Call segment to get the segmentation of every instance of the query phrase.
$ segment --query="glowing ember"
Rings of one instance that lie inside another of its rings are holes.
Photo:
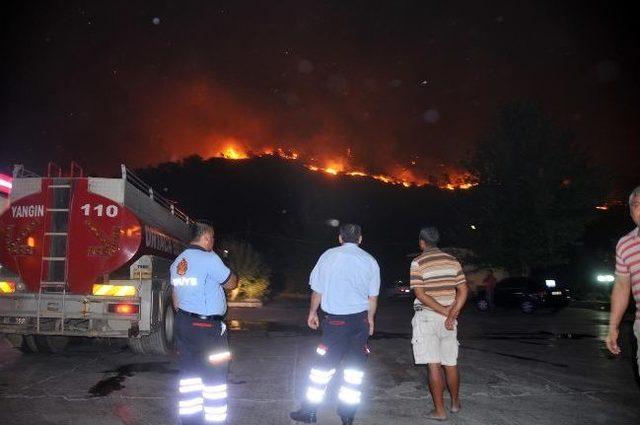
[[[455,174],[448,173],[445,183],[430,182],[425,178],[416,174],[414,166],[410,168],[392,167],[392,174],[371,174],[359,169],[354,169],[349,165],[351,154],[350,149],[347,158],[342,157],[334,160],[317,160],[313,157],[303,157],[298,151],[280,148],[263,148],[256,154],[245,149],[234,139],[227,139],[222,150],[215,156],[230,160],[241,160],[255,157],[272,156],[288,160],[302,161],[307,169],[314,172],[321,172],[330,176],[337,176],[341,175],[362,178],[371,178],[386,184],[397,185],[407,188],[412,187],[421,187],[429,184],[436,185],[440,188],[448,190],[469,189],[477,185],[472,176],[466,172]],[[324,166],[315,165],[320,161],[324,162]],[[411,163],[415,166],[415,160]]]
[[[285,159],[296,160],[299,158],[299,154],[295,151],[284,151],[283,149],[279,148],[278,147],[277,154],[278,156]]]

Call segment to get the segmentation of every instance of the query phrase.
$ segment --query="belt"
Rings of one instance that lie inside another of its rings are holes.
[[[329,317],[340,319],[342,318],[346,319],[351,318],[362,316],[366,316],[368,314],[368,310],[364,310],[364,311],[356,313],[348,314],[334,314],[325,312],[326,316]]]
[[[224,320],[224,316],[222,315],[202,315],[195,313],[189,312],[178,308],[178,312],[181,314],[195,318],[202,320],[216,320],[220,321]]]

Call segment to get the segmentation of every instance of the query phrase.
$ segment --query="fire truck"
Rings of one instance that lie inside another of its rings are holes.
[[[119,178],[87,177],[75,162],[65,171],[51,162],[45,176],[41,178],[18,165],[14,168],[8,206],[0,217],[0,331],[13,346],[27,352],[61,352],[73,338],[126,338],[133,352],[165,354],[172,350],[174,343],[173,331],[174,313],[171,305],[170,264],[183,249],[189,238],[191,219],[122,164]]]

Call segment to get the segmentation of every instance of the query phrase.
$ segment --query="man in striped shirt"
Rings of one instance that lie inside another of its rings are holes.
[[[621,351],[618,343],[619,325],[628,305],[630,292],[632,294],[636,304],[636,318],[633,329],[636,339],[640,340],[640,185],[632,191],[629,199],[630,215],[637,227],[619,240],[616,249],[616,278],[611,297],[611,306],[609,330],[606,340],[607,347],[613,354],[618,355]],[[640,347],[637,354],[639,370],[640,370]]]
[[[436,247],[441,237],[436,227],[426,227],[421,230],[419,237],[419,246],[423,252],[412,261],[410,271],[410,284],[416,297],[414,304],[415,314],[412,321],[413,333],[412,343],[416,364],[428,364],[429,387],[435,408],[429,414],[428,419],[445,420],[447,415],[444,405],[444,382],[442,374],[442,366],[444,366],[447,386],[451,396],[451,413],[457,413],[461,407],[459,396],[459,377],[457,367],[458,346],[457,335],[457,317],[466,301],[468,290],[465,277],[460,264],[454,257],[441,251]]]

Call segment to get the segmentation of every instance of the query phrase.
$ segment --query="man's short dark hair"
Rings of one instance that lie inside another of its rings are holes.
[[[427,226],[420,229],[419,239],[430,245],[437,246],[440,240],[440,235],[439,231],[436,227],[432,226]]]
[[[213,235],[214,231],[212,225],[208,223],[203,221],[198,221],[200,222],[195,222],[191,224],[191,241],[196,241],[200,239],[204,234],[209,233]]]
[[[359,243],[362,235],[361,227],[356,224],[344,224],[340,226],[340,234],[343,243]]]

